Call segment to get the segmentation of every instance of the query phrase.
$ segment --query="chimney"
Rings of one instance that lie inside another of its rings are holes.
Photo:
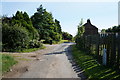
[[[87,23],[91,24],[90,18],[89,20],[88,18]]]

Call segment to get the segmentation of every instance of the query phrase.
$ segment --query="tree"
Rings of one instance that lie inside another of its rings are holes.
[[[83,36],[85,31],[85,27],[83,25],[83,20],[82,18],[78,26],[78,30],[77,34],[75,38],[76,46],[81,49],[83,48],[84,40],[83,41]]]
[[[28,33],[30,38],[32,39],[30,40],[37,39],[38,39],[39,35],[37,31],[33,26],[31,20],[26,12],[23,13],[22,11],[20,12],[21,11],[17,11],[15,15],[15,16],[12,17],[12,22],[11,20],[12,23],[10,24],[14,25],[17,24],[21,26],[21,27],[25,27],[28,31],[30,33]]]
[[[44,10],[41,4],[39,8],[37,8],[37,12],[35,13],[34,14],[31,18],[33,26],[36,28],[39,33],[40,38],[38,39],[44,39],[45,38],[44,33],[44,27],[43,29],[44,22],[44,18],[45,18],[44,14],[46,10],[45,8]]]
[[[12,16],[14,17],[3,17],[2,19],[2,23],[3,27],[2,25],[3,31],[2,29],[3,39],[2,37],[3,41],[3,50],[6,51],[10,51],[21,50],[25,48],[30,48],[29,45],[30,47],[30,42],[32,41],[35,46],[32,47],[32,48],[41,47],[41,43],[39,42],[38,41],[39,35],[37,30],[33,27],[32,22],[27,13],[25,11],[24,13],[21,11],[22,12],[18,11],[17,11],[15,15]]]
[[[101,33],[105,33],[106,31],[107,30],[103,29],[102,28]]]
[[[55,32],[58,32],[60,35],[62,32],[62,31],[60,23],[57,19],[55,19],[55,23],[56,27],[55,28]]]
[[[66,32],[62,32],[62,38],[65,40],[72,40],[73,38],[74,37],[70,34]]]
[[[45,11],[47,10],[43,8],[41,4],[39,8],[37,8],[37,12],[35,12],[33,16],[31,18],[33,25],[37,30],[39,32],[40,38],[39,37],[40,41],[42,39],[48,40],[46,39],[51,39],[57,41],[58,41],[58,37],[56,37],[56,34],[58,36],[59,35],[60,37],[61,33],[61,27],[59,23],[61,23],[57,20],[54,21],[54,19],[52,13]],[[53,36],[54,34],[55,36]],[[60,38],[59,39],[60,41]]]
[[[120,32],[120,25],[116,26],[114,26],[111,28],[106,29],[105,32],[110,33],[116,33]]]
[[[83,36],[83,34],[85,31],[84,27],[85,28],[83,25],[83,19],[81,19],[80,24],[79,22],[78,29],[77,36]]]

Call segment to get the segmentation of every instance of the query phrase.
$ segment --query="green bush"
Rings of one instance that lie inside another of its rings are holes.
[[[28,43],[30,39],[29,40],[28,32],[25,28],[17,25],[11,26],[6,25],[8,24],[3,24],[2,29],[2,39],[3,47],[3,51],[12,51],[19,50],[23,48],[27,48],[28,47]]]
[[[43,46],[41,42],[37,40],[33,40],[29,42],[29,48],[38,48]]]
[[[43,40],[43,44],[44,43],[47,44],[45,43],[50,43],[51,40],[53,40],[49,37],[47,37],[44,42]]]

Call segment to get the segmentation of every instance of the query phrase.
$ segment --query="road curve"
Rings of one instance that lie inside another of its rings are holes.
[[[19,78],[78,78],[78,77],[77,73],[73,70],[72,65],[70,62],[70,58],[72,58],[72,57],[69,50],[70,45],[75,44],[73,43],[61,43],[63,44],[56,45],[56,47],[54,48],[48,53],[43,54],[43,55],[40,60],[39,60],[35,62],[29,67],[28,71],[22,74]]]

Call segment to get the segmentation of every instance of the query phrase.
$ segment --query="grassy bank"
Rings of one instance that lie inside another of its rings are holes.
[[[0,55],[2,55],[2,73],[4,73],[10,70],[10,67],[17,63],[17,61],[15,61],[14,57],[7,54],[1,54]]]
[[[91,56],[82,51],[78,50],[74,44],[72,47],[72,53],[74,58],[79,66],[84,70],[85,74],[86,77],[87,75],[88,79],[93,80],[111,80],[115,79],[120,80],[120,73],[116,70],[110,68],[102,65],[101,64],[97,64],[99,63]]]

